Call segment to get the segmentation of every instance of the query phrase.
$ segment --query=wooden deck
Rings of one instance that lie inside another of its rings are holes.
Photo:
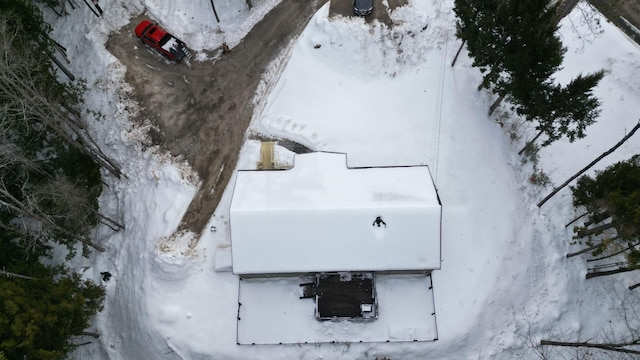
[[[375,319],[377,311],[376,310],[374,275],[369,273],[362,274],[326,274],[318,276],[315,289],[316,295],[316,315],[319,320],[329,320],[337,318],[360,319]]]

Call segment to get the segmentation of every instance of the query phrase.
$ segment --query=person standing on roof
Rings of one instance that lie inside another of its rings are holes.
[[[373,226],[381,227],[381,224],[385,226],[386,228],[386,223],[384,222],[380,216],[377,216],[372,225]]]

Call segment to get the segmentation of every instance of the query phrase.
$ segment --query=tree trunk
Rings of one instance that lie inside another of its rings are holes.
[[[100,17],[100,16],[96,10],[89,4],[87,0],[84,0],[84,2],[87,6],[94,14],[96,17]]]
[[[624,268],[620,268],[613,270],[604,271],[598,272],[588,272],[586,275],[586,279],[588,279],[596,277],[606,276],[621,273],[633,271],[638,269],[633,268],[629,268],[623,267]]]
[[[48,52],[49,57],[57,66],[71,81],[75,81],[75,76],[52,54]]]
[[[606,210],[602,212],[594,215],[591,219],[585,222],[584,225],[586,227],[590,226],[591,224],[598,223],[612,216]]]
[[[612,221],[612,222],[608,223],[589,229],[585,229],[581,231],[580,230],[577,235],[580,239],[581,238],[591,235],[600,233],[608,229],[613,228],[615,227],[616,223]]]
[[[54,47],[58,53],[62,56],[67,64],[69,64],[71,63],[66,53],[67,49],[59,43],[52,39],[50,40],[54,43]]]
[[[501,103],[504,99],[506,95],[504,94],[498,97],[490,107],[488,113],[488,115],[492,115],[492,114],[495,110]]]
[[[60,17],[63,15],[57,11],[53,6],[47,3],[47,6],[54,11],[55,14],[59,17]]]
[[[627,289],[631,290],[636,289],[634,288],[640,287],[640,283],[636,283],[636,284],[629,286],[629,288]]]
[[[550,346],[573,347],[578,347],[595,348],[610,351],[631,354],[640,354],[640,351],[625,348],[625,346],[630,346],[637,345],[638,341],[634,341],[629,343],[622,343],[618,344],[606,343],[600,344],[596,343],[580,342],[561,342],[557,341],[541,340],[540,344],[543,346]]]
[[[92,2],[94,6],[98,12],[100,16],[103,14],[103,10],[102,9],[99,5],[97,0],[92,0]]]
[[[0,268],[0,275],[3,275],[7,277],[15,277],[25,279],[35,280],[36,278],[28,276],[10,272],[6,271],[4,265],[1,270]]]
[[[575,222],[585,216],[589,214],[589,212],[586,212],[582,214],[575,218],[565,225],[565,228],[568,227]]]
[[[101,214],[98,214],[99,217],[104,220],[103,223],[111,228],[112,230],[117,231],[124,229],[126,229],[124,225],[111,218]]]
[[[551,193],[541,200],[536,206],[540,207],[556,194],[558,192],[566,186],[573,180],[581,175],[588,170],[598,162],[621,146],[625,142],[640,128],[640,119],[639,121],[630,132],[619,141],[616,145],[605,152],[585,167],[575,174],[562,184],[554,189]]]
[[[591,262],[598,261],[613,257],[620,254],[631,250],[637,246],[640,245],[640,242],[631,245],[630,244],[628,248],[625,248],[614,253],[604,256],[592,259],[588,259],[587,262]],[[618,238],[620,237],[615,237]]]
[[[524,147],[520,150],[518,152],[518,156],[522,155],[526,149],[533,145],[537,139],[544,133],[542,132],[544,131],[540,130],[533,139],[532,139],[526,143]]]
[[[570,253],[566,255],[566,258],[569,258],[580,255],[585,253],[596,249],[603,244],[602,243],[601,241],[600,243],[573,253]]]
[[[464,46],[466,42],[466,40],[463,40],[462,43],[457,51],[455,56],[451,64],[451,66],[452,68],[455,64],[460,53]]]
[[[52,40],[46,34],[45,36],[47,41],[44,42],[36,38],[35,41],[39,44],[41,48],[54,63],[71,81],[75,81],[75,76],[58,60],[50,50],[48,46]],[[54,47],[56,46],[54,42]]]

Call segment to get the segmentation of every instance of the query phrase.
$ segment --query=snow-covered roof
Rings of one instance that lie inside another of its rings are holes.
[[[258,171],[238,171],[230,211],[233,270],[235,274],[252,274],[351,271],[395,271],[428,270],[440,268],[440,242],[441,208],[428,168],[424,166],[369,168],[347,168],[346,154],[312,153],[295,156],[295,166],[288,170]],[[383,222],[378,226],[373,223],[378,216]]]

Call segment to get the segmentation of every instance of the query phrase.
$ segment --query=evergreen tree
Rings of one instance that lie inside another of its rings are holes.
[[[565,86],[553,83],[552,78],[537,86],[533,86],[528,90],[516,91],[508,98],[511,102],[516,104],[516,110],[518,114],[523,116],[529,121],[536,123],[537,135],[527,143],[520,153],[533,146],[537,139],[542,135],[546,135],[546,139],[540,145],[544,147],[565,136],[571,142],[584,137],[586,128],[595,122],[600,112],[599,108],[600,102],[593,94],[593,89],[603,77],[603,71],[591,74],[578,76]]]
[[[543,147],[566,135],[570,142],[585,136],[585,130],[587,126],[593,124],[596,120],[600,112],[599,109],[600,102],[593,94],[593,89],[603,77],[603,72],[600,71],[593,74],[584,75],[580,75],[574,79],[566,86],[555,85],[551,87],[550,104],[551,112],[544,112],[539,116],[534,117],[538,123],[537,128],[544,132],[547,138],[542,144]]]
[[[607,212],[612,217],[620,236],[626,240],[637,238],[640,230],[640,155],[635,155],[631,159],[617,163],[596,174],[595,178],[583,176],[578,180],[575,187],[571,187],[574,199],[574,206],[583,206],[592,213],[598,213]]]
[[[571,187],[573,194],[573,202],[576,207],[583,206],[595,218],[604,214],[611,219],[609,223],[611,227],[615,228],[617,234],[616,241],[630,249],[626,254],[629,268],[640,268],[640,252],[629,244],[637,244],[640,239],[640,155],[636,155],[628,160],[616,163],[603,171],[597,172],[595,178],[588,176],[583,176],[577,181],[576,186]],[[601,251],[604,251],[611,242],[604,242]]]
[[[553,3],[549,0],[518,1],[514,0],[456,0],[454,10],[457,16],[456,35],[466,42],[474,67],[478,67],[483,74],[483,80],[480,86],[489,89],[500,96],[499,101],[505,97],[513,106],[514,110],[528,121],[536,123],[537,136],[527,144],[530,148],[541,135],[547,135],[541,146],[547,146],[565,135],[571,141],[583,137],[586,127],[594,122],[598,115],[599,101],[593,96],[592,91],[602,77],[603,72],[577,77],[565,86],[556,85],[553,76],[560,68],[565,51],[557,32],[557,14],[559,2]]]
[[[525,94],[529,92],[537,85],[545,81],[559,68],[565,50],[556,34],[557,25],[554,21],[557,5],[551,5],[549,0],[516,1],[512,0],[455,0],[454,11],[457,15],[456,36],[466,42],[469,53],[473,60],[473,66],[478,67],[483,74],[482,87],[490,89],[495,93],[502,95],[518,90]],[[518,78],[517,88],[513,87],[514,78]]]
[[[101,309],[104,292],[102,288],[88,281],[82,281],[78,275],[71,273],[63,267],[51,267],[41,264],[36,256],[27,256],[26,250],[20,247],[13,241],[1,240],[0,245],[0,262],[8,272],[29,276],[33,279],[0,276],[0,351],[9,359],[61,359],[74,348],[67,338],[75,335],[80,335],[88,325],[89,317]]]
[[[506,39],[504,52],[506,55],[504,59],[506,70],[510,79],[526,94],[528,88],[532,90],[549,79],[560,67],[565,50],[557,33],[558,26],[555,22],[555,14],[557,10],[557,4],[550,4],[550,0],[536,0],[522,1],[508,0],[503,3],[502,10],[498,15],[503,26],[498,30],[505,33],[501,36]],[[518,95],[514,90],[510,91]]]
[[[503,45],[505,41],[501,23],[498,14],[502,9],[503,0],[482,0],[478,1],[466,0],[456,0],[453,9],[457,17],[456,24],[456,36],[465,42],[470,56],[473,60],[472,66],[479,68],[484,77],[480,87],[489,89],[491,85],[496,84],[500,75],[504,71],[503,61],[505,54]]]

